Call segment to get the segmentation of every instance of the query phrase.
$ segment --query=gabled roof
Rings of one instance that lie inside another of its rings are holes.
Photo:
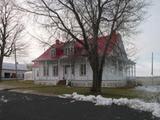
[[[64,43],[62,42],[58,42],[60,43],[54,44],[45,51],[44,53],[34,60],[33,61],[33,62],[40,61],[47,61],[45,60],[49,61],[52,61],[57,59],[63,55],[63,51],[62,50]],[[52,48],[55,48],[56,50],[56,56],[52,56],[51,53]]]
[[[66,43],[61,42],[58,40],[57,39],[55,44],[54,44],[48,49],[40,56],[36,59],[32,61],[34,62],[45,61],[53,61],[58,59],[64,56],[65,56],[63,51],[63,47],[67,44],[68,44],[68,42]],[[107,54],[111,54],[111,53],[113,50],[115,46],[116,45],[120,43],[118,42],[122,42],[121,44],[123,44],[120,34],[114,33],[112,37],[111,42],[110,41],[109,47],[106,52]],[[102,36],[104,37],[99,37],[97,41],[98,41],[98,53],[101,54],[104,52],[105,47],[106,43],[109,38],[109,36]],[[74,56],[77,56],[86,55],[87,53],[83,46],[79,43],[76,40],[74,43],[74,48],[75,46],[76,53],[74,53]],[[54,56],[51,55],[51,51],[53,47],[54,48],[56,49],[56,55]],[[122,54],[126,54],[126,53],[125,50],[123,50],[125,53]],[[91,42],[94,42],[92,41],[94,40],[90,39]],[[121,49],[124,49],[124,45],[123,47],[122,45],[123,48]]]
[[[105,46],[109,39],[109,36],[101,36],[103,37],[99,37],[98,40],[98,54],[103,54],[104,50],[105,50]],[[117,43],[118,45],[118,41],[119,42],[121,38],[120,34],[113,34],[113,35],[108,48],[106,52],[108,54],[110,54],[114,48]],[[76,48],[78,48],[78,53],[77,54],[81,55],[85,55],[86,53],[86,52],[83,46],[78,42],[76,42],[75,45]],[[94,42],[92,41],[94,40],[90,39],[91,42],[89,43]]]

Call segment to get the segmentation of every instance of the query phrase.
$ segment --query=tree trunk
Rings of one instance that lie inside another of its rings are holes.
[[[92,85],[91,92],[96,93],[101,93],[101,86],[102,78],[102,74],[98,72],[100,71],[96,70],[93,70],[93,81]]]
[[[95,59],[97,58],[93,59],[93,57],[90,61],[90,63],[93,73],[93,80],[91,90],[91,92],[96,93],[101,93],[101,88],[102,76],[102,72],[103,72],[101,67],[100,69],[100,65],[98,60]]]
[[[96,94],[101,93],[101,88],[102,80],[103,68],[103,64],[99,64],[99,59],[95,59],[98,57],[93,56],[93,57],[89,59],[90,64],[93,72],[93,80],[91,90],[91,92],[96,93]]]
[[[2,73],[3,61],[3,57],[0,57],[0,82],[2,79]]]

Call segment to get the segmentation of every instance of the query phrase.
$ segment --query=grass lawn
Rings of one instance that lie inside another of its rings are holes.
[[[33,90],[40,93],[44,93],[58,95],[66,94],[70,94],[74,92],[78,92],[76,93],[81,94],[88,95],[93,93],[90,93],[90,88],[79,87],[75,87],[59,86],[52,86],[36,85],[32,82],[34,81],[20,81],[12,80],[8,81],[10,80],[4,80],[6,81],[2,81],[1,80],[0,85],[5,85],[12,86],[15,90],[15,88],[18,89],[29,90]],[[102,93],[101,95],[105,97],[119,98],[123,97],[124,99],[124,97],[131,98],[142,98],[143,96],[144,95],[139,93],[141,92],[137,91],[133,90],[134,89],[124,88],[102,88]]]

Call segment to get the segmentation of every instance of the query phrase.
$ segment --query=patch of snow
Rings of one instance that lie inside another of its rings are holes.
[[[95,100],[95,105],[112,105],[113,101],[112,102],[112,98],[105,98],[100,95],[99,95],[95,98],[96,102]]]
[[[136,99],[121,98],[119,99],[105,98],[100,95],[96,96],[91,95],[87,96],[76,94],[78,93],[75,93],[71,94],[65,94],[62,96],[58,96],[61,98],[70,98],[74,99],[78,101],[87,101],[92,102],[96,105],[102,105],[106,106],[114,104],[121,106],[119,105],[127,106],[133,109],[149,112],[151,112],[153,116],[160,117],[160,104],[155,102],[153,103],[149,103],[142,101],[144,100]]]
[[[22,91],[22,93],[32,93],[34,91],[30,90],[26,90]]]
[[[66,98],[66,96],[58,95],[59,98]]]
[[[12,89],[14,90],[9,90],[13,92],[18,92],[26,94],[29,93],[33,93],[35,91],[31,90],[24,90],[16,89]]]
[[[134,89],[144,91],[157,93],[160,92],[160,86],[157,85],[153,86],[139,86]]]
[[[76,100],[72,100],[71,102],[70,100],[70,103],[74,103],[75,101]]]
[[[26,96],[24,96],[24,99],[28,101],[31,101],[32,99],[30,97]]]
[[[4,96],[1,96],[0,101],[3,101],[1,102],[7,103],[8,102],[7,98],[6,100]]]

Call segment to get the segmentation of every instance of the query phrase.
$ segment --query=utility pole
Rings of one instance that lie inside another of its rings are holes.
[[[17,80],[17,58],[16,47],[16,43],[14,39],[14,52],[15,64],[15,77]]]
[[[153,84],[153,77],[154,73],[153,68],[153,51],[152,54],[152,58],[151,62],[152,61],[151,66],[151,70],[152,82],[152,86]]]
[[[152,51],[152,55],[151,68],[151,74],[153,77],[153,53]]]

